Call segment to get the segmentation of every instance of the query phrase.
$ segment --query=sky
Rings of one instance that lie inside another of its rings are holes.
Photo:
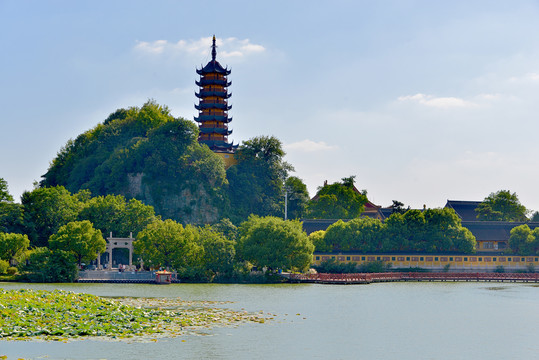
[[[297,176],[307,184],[311,197],[326,180],[331,183],[354,174],[357,188],[367,190],[369,201],[387,207],[396,199],[413,208],[443,207],[448,199],[481,201],[491,193],[502,189],[514,192],[528,209],[539,210],[539,37],[539,1],[302,1],[110,1],[0,0],[0,178],[4,178],[17,201],[47,170],[50,163],[65,143],[104,121],[116,109],[143,105],[149,98],[169,107],[174,116],[193,120],[197,76],[195,69],[211,60],[211,36],[217,35],[217,61],[231,69],[232,139],[236,144],[259,135],[271,135],[280,139]]]

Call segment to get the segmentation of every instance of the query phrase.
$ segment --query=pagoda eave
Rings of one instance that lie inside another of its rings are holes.
[[[213,115],[201,115],[198,117],[194,117],[194,121],[201,123],[208,122],[208,121],[217,122],[229,123],[232,121],[232,117]]]

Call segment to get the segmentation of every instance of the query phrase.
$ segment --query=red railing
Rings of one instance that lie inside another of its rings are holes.
[[[332,283],[337,284],[355,284],[378,282],[401,281],[498,281],[521,282],[539,282],[539,273],[450,273],[416,272],[396,273],[364,273],[342,274],[330,274],[326,273],[312,274],[290,274],[289,280],[296,282]]]

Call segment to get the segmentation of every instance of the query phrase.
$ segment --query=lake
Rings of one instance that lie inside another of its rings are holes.
[[[125,342],[77,340],[66,343],[31,341],[0,341],[0,355],[7,355],[9,359],[198,359],[475,359],[499,359],[538,358],[539,349],[539,286],[533,284],[493,283],[382,283],[366,285],[329,285],[307,284],[254,285],[180,284],[163,286],[136,284],[33,284],[0,283],[0,289],[28,288],[51,290],[55,288],[104,296],[166,297],[178,297],[187,300],[233,301],[223,307],[276,314],[275,319],[262,324],[244,324],[237,327],[214,328],[206,335],[190,335],[169,339],[160,339],[156,342]]]

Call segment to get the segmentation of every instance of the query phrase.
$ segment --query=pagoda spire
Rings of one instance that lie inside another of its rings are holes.
[[[215,61],[216,59],[216,39],[215,35],[213,35],[212,48],[212,61]]]

